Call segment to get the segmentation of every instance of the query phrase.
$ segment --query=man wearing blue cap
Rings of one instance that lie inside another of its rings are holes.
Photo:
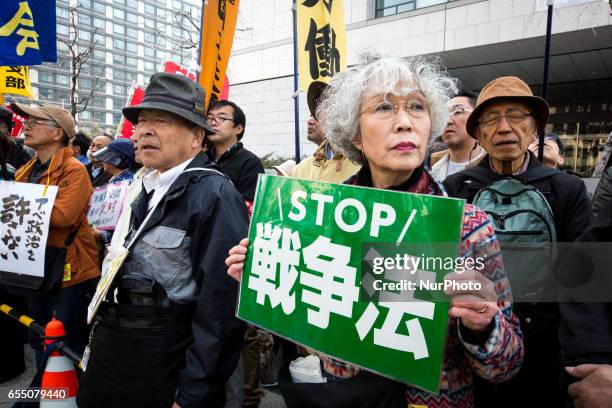
[[[237,365],[244,331],[243,325],[235,316],[238,285],[226,275],[225,254],[247,231],[247,211],[243,199],[227,177],[206,157],[201,148],[205,134],[213,133],[204,116],[205,91],[198,85],[180,74],[157,73],[152,76],[141,104],[123,109],[124,116],[135,124],[139,155],[144,165],[152,170],[143,177],[143,189],[131,206],[130,228],[122,248],[112,249],[105,260],[104,275],[88,311],[88,318],[95,320],[89,346],[90,353],[77,399],[78,407],[224,407],[226,397],[225,384]]]
[[[112,141],[108,146],[92,155],[95,159],[103,164],[104,171],[113,175],[108,182],[110,183],[124,181],[126,180],[131,181],[138,166],[135,160],[135,155],[134,142],[125,138]]]

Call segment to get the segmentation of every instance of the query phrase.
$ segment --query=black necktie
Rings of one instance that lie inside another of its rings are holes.
[[[152,189],[152,190],[144,195],[144,205],[145,213],[148,213],[149,203],[155,191],[155,189]]]
[[[148,204],[154,193],[154,189],[147,193],[144,186],[140,193],[140,194],[134,202],[132,206],[132,211],[133,229],[139,229],[140,225],[144,220],[149,211],[148,208]]]

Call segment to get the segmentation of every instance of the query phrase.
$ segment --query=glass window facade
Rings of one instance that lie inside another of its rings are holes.
[[[549,89],[550,118],[546,129],[546,133],[555,133],[560,137],[564,145],[564,168],[586,177],[591,177],[594,169],[599,160],[608,137],[612,131],[612,97],[608,91],[612,86],[612,80],[596,80],[594,81],[571,82],[560,84],[552,84]]]
[[[176,61],[190,61],[191,50],[176,49],[166,36],[167,27],[174,27],[175,15],[180,11],[198,12],[193,1],[177,0],[170,2],[163,0],[78,0],[74,3],[68,0],[57,0],[57,27],[58,38],[70,38],[70,9],[76,5],[77,38],[80,52],[87,51],[93,39],[95,46],[82,70],[78,83],[79,92],[87,97],[93,86],[97,88],[85,111],[78,114],[79,126],[84,129],[114,130],[126,101],[127,94],[137,80],[144,81],[145,86],[150,75],[159,69],[164,58],[170,58]],[[69,105],[69,92],[71,84],[69,73],[70,66],[69,49],[65,43],[58,41],[58,62],[54,64],[44,64],[35,68],[38,72],[38,81],[33,84],[37,89],[39,101],[52,101]],[[196,29],[186,26],[178,31],[173,30],[173,36],[179,40],[195,34]]]
[[[422,8],[445,3],[456,0],[376,0],[375,7],[375,17],[378,18],[410,11]]]

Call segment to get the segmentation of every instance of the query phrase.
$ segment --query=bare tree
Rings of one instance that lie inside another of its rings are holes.
[[[174,12],[173,19],[177,27],[181,27],[187,34],[187,38],[178,39],[168,36],[168,41],[173,44],[172,55],[178,50],[186,51],[189,50],[199,50],[201,37],[200,21],[198,21],[198,16],[193,13],[191,8],[189,11],[182,10]],[[241,28],[239,23],[237,25],[234,32],[238,35],[252,30],[252,27]],[[237,18],[240,20],[240,10]]]
[[[100,80],[97,76],[91,75],[94,79],[91,89],[87,95],[83,96],[78,92],[78,81],[82,74],[84,74],[90,65],[88,62],[93,52],[96,42],[95,40],[98,29],[94,29],[88,44],[85,46],[79,45],[78,41],[77,18],[77,10],[79,6],[69,8],[70,22],[68,39],[61,39],[59,40],[67,46],[69,52],[70,74],[71,79],[70,86],[70,113],[76,119],[77,114],[86,110],[89,103],[97,87]]]
[[[200,26],[196,16],[193,15],[191,11],[186,11],[182,10],[174,13],[173,18],[177,27],[181,27],[188,34],[186,38],[178,39],[169,36],[168,39],[173,45],[173,54],[177,49],[184,50],[191,50],[199,48],[200,38]]]

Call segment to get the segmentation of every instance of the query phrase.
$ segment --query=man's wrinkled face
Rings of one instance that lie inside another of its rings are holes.
[[[28,117],[24,122],[24,144],[36,150],[44,149],[55,144],[61,145],[61,141],[63,137],[63,132],[56,123],[51,120],[40,118]]]
[[[134,145],[135,161],[140,164],[142,164],[141,152],[139,148],[138,141],[138,136],[136,132],[135,131],[131,138],[132,141]]]
[[[164,172],[195,156],[201,149],[202,140],[204,135],[203,129],[189,123],[177,116],[168,112],[152,109],[143,109],[139,114],[135,132],[138,143],[138,149],[143,165]]]
[[[475,131],[478,140],[480,144],[494,160],[501,162],[512,162],[520,158],[525,152],[534,139],[537,133],[536,125],[531,108],[525,103],[509,101],[492,102],[482,113]]]

